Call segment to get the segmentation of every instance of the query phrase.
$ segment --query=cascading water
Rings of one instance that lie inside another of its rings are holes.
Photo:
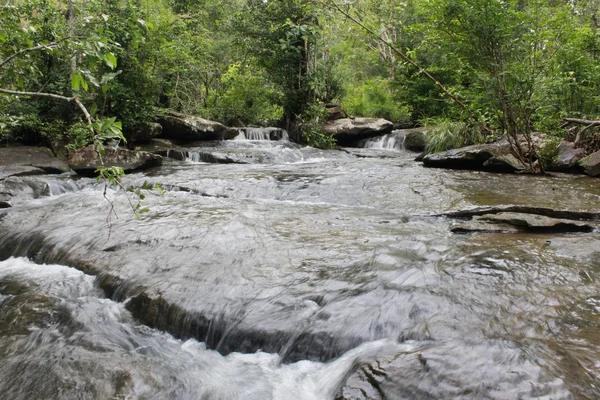
[[[237,140],[266,141],[271,140],[279,140],[286,141],[290,139],[286,130],[278,128],[266,127],[268,128],[254,127],[248,127],[244,128],[239,128],[239,135],[234,139]]]
[[[150,210],[137,222],[123,191],[107,191],[119,218],[105,225],[110,206],[103,198],[104,188],[91,179],[76,181],[75,191],[39,190],[13,200],[11,208],[0,210],[0,263],[0,397],[14,399],[58,398],[209,399],[548,398],[599,398],[600,352],[599,263],[600,233],[451,235],[452,221],[438,214],[477,206],[518,205],[597,212],[600,181],[584,177],[559,176],[554,178],[428,169],[413,161],[414,154],[397,150],[384,157],[376,150],[319,151],[283,141],[235,141],[212,143],[186,150],[186,159],[195,151],[236,162],[211,165],[172,160],[149,172],[128,174],[122,186],[161,183],[166,194],[145,190],[142,205]],[[26,177],[42,183],[47,177]]]
[[[402,130],[397,130],[390,133],[380,136],[365,139],[359,142],[359,147],[374,149],[397,150],[404,150],[404,145],[406,137],[406,132]]]

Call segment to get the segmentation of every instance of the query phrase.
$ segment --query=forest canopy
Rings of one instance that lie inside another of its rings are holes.
[[[450,121],[465,123],[463,143],[477,141],[480,135],[516,135],[542,131],[560,136],[569,133],[561,128],[563,117],[597,119],[600,115],[600,1],[499,0],[278,0],[136,0],[11,0],[0,6],[0,106],[0,137],[3,142],[19,141],[43,145],[58,139],[78,146],[90,143],[90,122],[103,121],[93,129],[109,136],[121,132],[128,138],[138,125],[155,119],[156,110],[165,108],[230,124],[238,121],[251,125],[278,125],[289,129],[293,138],[319,144],[319,129],[324,103],[339,103],[352,115],[385,118],[394,122],[409,121],[422,124],[438,124]],[[73,103],[75,98],[89,113],[89,119]]]

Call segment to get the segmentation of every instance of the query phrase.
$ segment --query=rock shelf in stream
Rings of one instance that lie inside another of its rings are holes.
[[[162,166],[125,175],[122,185],[140,187],[145,196],[142,206],[149,209],[138,222],[131,213],[125,191],[107,190],[118,214],[109,230],[105,222],[110,207],[103,197],[104,187],[93,179],[43,176],[9,177],[7,181],[36,182],[53,190],[22,193],[8,209],[0,209],[0,261],[0,267],[26,271],[52,291],[66,289],[71,275],[76,288],[43,309],[73,310],[53,323],[0,338],[0,346],[14,352],[0,354],[0,372],[12,379],[0,380],[0,398],[35,399],[38,388],[67,386],[71,380],[111,385],[114,370],[130,372],[129,385],[118,392],[121,397],[180,398],[184,392],[195,398],[222,392],[225,399],[288,399],[291,392],[306,400],[306,385],[293,381],[276,395],[271,391],[294,370],[314,383],[316,399],[413,398],[531,398],[543,396],[559,399],[600,397],[597,332],[600,325],[599,282],[593,278],[600,267],[600,230],[584,234],[557,232],[542,235],[492,219],[544,221],[544,217],[592,226],[599,222],[600,180],[561,174],[551,179],[536,176],[425,168],[406,150],[348,149],[344,151],[323,151],[279,141],[239,140],[189,144],[185,152],[247,154],[257,162],[246,164],[208,164],[165,159]],[[497,228],[518,230],[518,234],[498,235],[451,235],[452,224],[469,220]],[[11,296],[30,281],[12,275],[0,282],[0,308],[9,309],[18,299]],[[256,396],[244,396],[266,369],[275,369]],[[92,276],[83,278],[97,298],[82,299],[77,289],[82,272]],[[363,350],[381,342],[393,343],[393,348],[364,357]],[[148,146],[168,151],[172,143],[154,139]],[[46,277],[48,263],[57,264],[55,279]],[[161,183],[164,195],[141,188]],[[318,368],[311,377],[300,370],[308,365]],[[220,361],[242,360],[226,369]],[[249,359],[266,360],[266,364],[248,365]],[[52,367],[60,378],[42,372]],[[21,379],[30,385],[13,384],[12,378]]]
[[[454,223],[450,230],[455,233],[515,233],[519,232],[542,233],[591,232],[600,227],[600,217],[599,213],[556,210],[545,208],[514,206],[504,206],[506,207],[483,208],[446,213],[445,216],[462,219],[467,218],[471,220]]]

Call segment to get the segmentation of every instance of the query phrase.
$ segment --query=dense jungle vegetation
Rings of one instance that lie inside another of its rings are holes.
[[[600,2],[596,0],[277,0],[9,0],[0,6],[0,136],[3,143],[20,142],[40,144],[62,141],[75,148],[102,137],[130,136],[139,124],[153,120],[157,108],[166,108],[228,123],[286,126],[294,138],[327,147],[319,128],[324,119],[322,103],[341,103],[350,114],[439,126],[429,146],[433,151],[482,140],[484,135],[515,135],[541,131],[561,136],[570,134],[560,126],[562,117],[600,118]]]

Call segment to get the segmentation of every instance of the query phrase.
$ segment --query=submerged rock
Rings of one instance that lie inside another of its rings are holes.
[[[493,224],[505,224],[517,227],[523,230],[543,233],[550,232],[592,232],[595,226],[588,222],[554,218],[539,215],[519,213],[508,213],[501,213],[488,215],[484,215],[478,218],[479,221],[489,222]]]
[[[600,151],[598,151],[582,159],[579,163],[583,168],[586,174],[593,176],[600,176]]]
[[[393,123],[384,119],[378,118],[357,118],[352,119],[350,118],[345,118],[329,121],[323,126],[323,130],[334,137],[338,142],[338,144],[342,144],[346,142],[359,139],[365,137],[381,135],[390,132],[393,128]]]
[[[158,155],[149,153],[142,151],[134,151],[121,148],[117,149],[105,147],[105,153],[102,158],[104,163],[103,165],[98,154],[93,145],[81,148],[69,153],[69,165],[73,170],[82,175],[94,175],[97,168],[103,166],[114,166],[122,168],[126,171],[140,170],[162,165],[162,157]]]
[[[218,122],[208,120],[195,116],[178,113],[170,111],[165,111],[158,115],[158,123],[163,127],[161,137],[174,140],[183,141],[195,141],[218,140],[224,140],[226,134],[228,130],[226,126]]]

